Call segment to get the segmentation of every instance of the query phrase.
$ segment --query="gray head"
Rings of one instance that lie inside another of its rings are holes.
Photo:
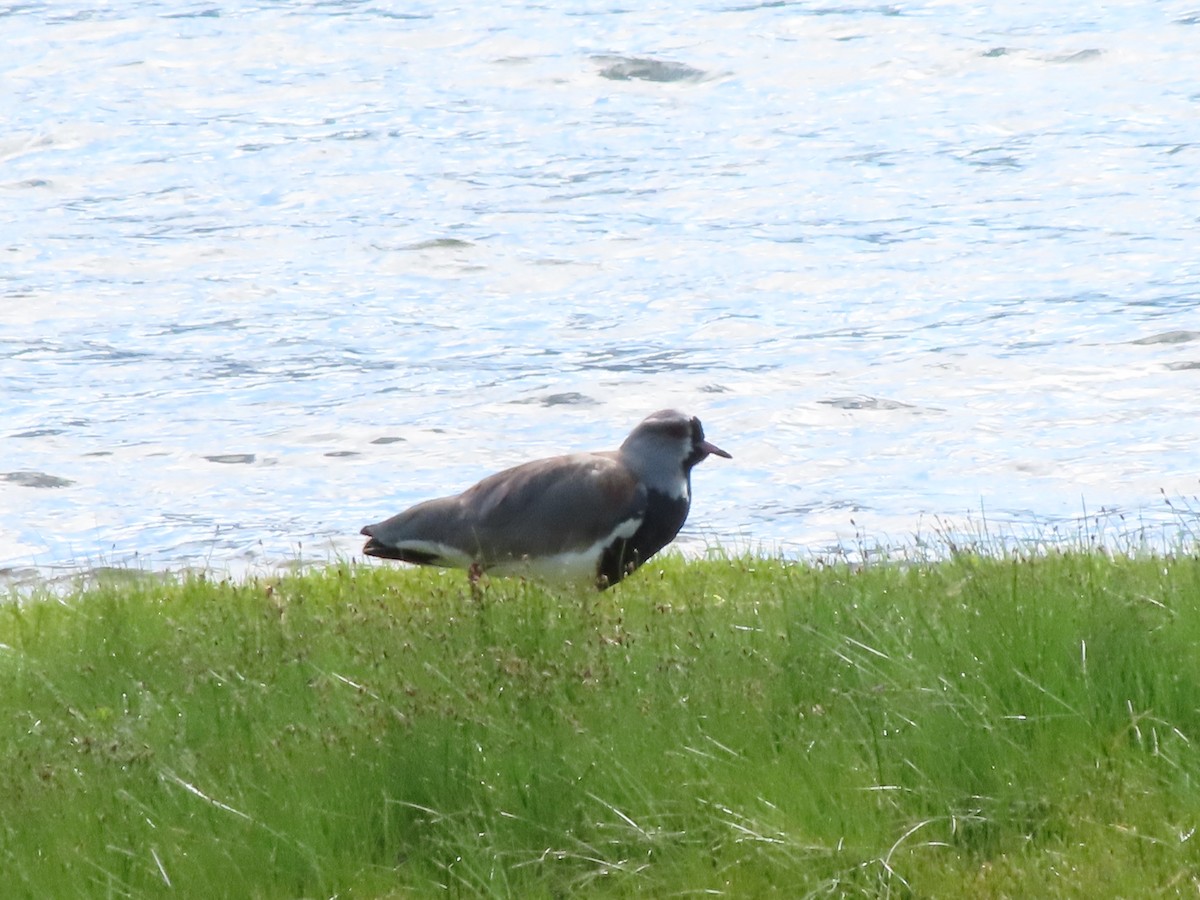
[[[688,479],[692,468],[710,455],[731,458],[730,454],[706,440],[700,420],[675,410],[659,410],[645,419],[634,429],[620,447],[621,457],[649,486],[674,494],[673,488],[682,479]]]

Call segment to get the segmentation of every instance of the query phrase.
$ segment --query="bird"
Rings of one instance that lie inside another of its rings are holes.
[[[673,540],[688,517],[692,497],[691,470],[710,455],[731,459],[731,454],[706,440],[700,420],[671,408],[652,413],[635,427],[616,451],[572,453],[528,462],[488,476],[459,494],[425,501],[383,521],[363,527],[365,555],[421,565],[466,569],[473,587],[484,572],[500,575],[525,575],[541,581],[582,583],[602,591],[618,583]]]

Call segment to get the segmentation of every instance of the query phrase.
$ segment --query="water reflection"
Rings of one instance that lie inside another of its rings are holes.
[[[50,572],[69,565],[244,566],[355,554],[362,520],[465,485],[505,465],[564,450],[612,447],[649,411],[672,405],[697,413],[738,465],[697,475],[695,510],[681,541],[693,553],[713,543],[819,553],[968,540],[981,508],[997,541],[1190,536],[1197,477],[1191,421],[1200,399],[1194,313],[1200,292],[1196,94],[1186,75],[1194,17],[1153,8],[903,6],[776,3],[582,10],[535,4],[459,10],[420,4],[397,14],[366,3],[180,10],[134,0],[78,13],[31,5],[4,10],[11,113],[1,145],[5,270],[0,274],[1,568]],[[1105,528],[1083,527],[1084,509],[1105,509]]]

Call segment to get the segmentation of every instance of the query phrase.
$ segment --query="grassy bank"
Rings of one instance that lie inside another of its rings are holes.
[[[0,619],[0,868],[11,896],[375,897],[379,896],[614,897],[723,893],[729,896],[1139,897],[1197,892],[1200,879],[1200,560],[1122,559],[1081,553],[1013,561],[969,557],[919,567],[817,568],[751,559],[654,563],[606,595],[566,599],[519,582],[496,581],[473,599],[461,574],[344,566],[301,577],[237,585],[133,579],[60,600],[6,604]]]

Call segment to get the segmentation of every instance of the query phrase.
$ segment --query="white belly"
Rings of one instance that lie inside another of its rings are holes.
[[[642,522],[640,517],[622,522],[607,535],[588,547],[541,557],[530,557],[494,564],[486,569],[490,574],[523,576],[541,581],[595,584],[599,562],[606,548],[619,539],[628,539],[636,533]]]

